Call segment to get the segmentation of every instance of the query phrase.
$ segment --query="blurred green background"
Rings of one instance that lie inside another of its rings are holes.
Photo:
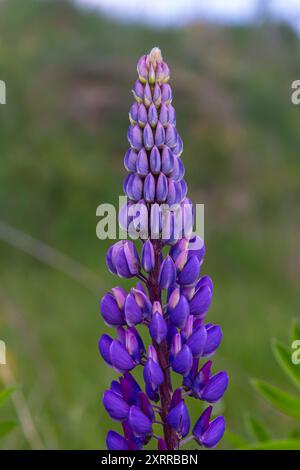
[[[284,24],[265,23],[255,26],[217,26],[199,23],[179,29],[153,29],[135,24],[122,25],[62,1],[9,0],[0,2],[0,78],[7,84],[7,104],[0,107],[0,336],[6,343],[8,364],[0,367],[3,383],[17,385],[19,396],[4,412],[11,417],[16,415],[19,425],[0,445],[4,448],[104,449],[106,430],[112,425],[101,404],[102,392],[116,374],[105,367],[97,348],[98,337],[105,330],[97,304],[106,289],[121,282],[106,271],[105,254],[109,244],[96,239],[96,207],[102,202],[117,203],[124,176],[123,156],[128,146],[126,139],[128,122],[127,113],[132,101],[130,90],[136,78],[136,62],[138,57],[158,44],[170,66],[178,129],[184,141],[183,157],[190,196],[194,202],[205,204],[205,230],[207,254],[203,272],[210,274],[215,284],[214,300],[208,318],[223,325],[224,341],[214,360],[214,371],[226,367],[230,376],[230,386],[223,403],[228,429],[242,437],[246,434],[243,417],[246,411],[259,415],[271,428],[273,437],[281,437],[295,424],[275,411],[256,395],[248,381],[252,375],[282,386],[284,378],[271,353],[270,340],[273,335],[286,341],[291,317],[299,317],[300,292],[299,287],[300,265],[299,239],[300,219],[300,134],[299,130],[300,108],[291,104],[291,82],[300,77],[300,43],[297,34]],[[200,413],[199,405],[194,402],[193,419]],[[221,447],[230,448],[230,443],[224,439]]]

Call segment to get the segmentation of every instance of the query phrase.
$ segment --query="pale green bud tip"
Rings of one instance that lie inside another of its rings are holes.
[[[162,56],[161,51],[158,47],[154,47],[150,52],[147,57],[147,60],[149,64],[152,63],[154,68],[155,68],[157,63],[161,63],[163,60]]]

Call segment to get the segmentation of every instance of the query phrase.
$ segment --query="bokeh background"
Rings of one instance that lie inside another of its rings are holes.
[[[224,340],[215,360],[215,370],[227,368],[231,383],[222,405],[230,432],[246,438],[244,416],[248,411],[262,418],[275,438],[285,435],[295,424],[275,411],[259,398],[248,380],[254,376],[289,388],[271,353],[270,340],[274,335],[286,341],[291,317],[299,317],[300,295],[299,285],[300,267],[299,235],[300,225],[300,107],[291,104],[291,82],[300,78],[299,5],[295,2],[236,2],[235,10],[224,2],[194,2],[185,2],[184,14],[169,2],[154,2],[153,9],[135,9],[135,2],[125,2],[91,1],[92,9],[83,1],[1,0],[0,5],[0,78],[7,84],[7,104],[0,107],[0,338],[6,342],[8,364],[0,367],[1,380],[5,385],[16,384],[17,396],[0,414],[16,418],[18,425],[0,444],[4,448],[103,449],[107,430],[111,424],[101,404],[101,394],[116,373],[104,366],[97,349],[98,336],[105,330],[97,304],[106,289],[120,282],[106,271],[105,254],[109,244],[96,239],[96,207],[102,202],[117,203],[124,175],[123,156],[127,148],[127,113],[132,101],[130,90],[136,78],[136,59],[158,44],[170,66],[178,129],[184,140],[184,160],[191,199],[205,205],[205,231],[207,250],[204,272],[210,274],[215,284],[214,301],[208,318],[223,326]],[[233,443],[225,439],[220,447],[231,448]],[[199,410],[196,403],[191,413],[196,420]]]

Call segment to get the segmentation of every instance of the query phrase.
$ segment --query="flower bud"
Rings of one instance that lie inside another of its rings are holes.
[[[141,263],[143,268],[146,272],[150,272],[154,268],[155,264],[155,259],[154,248],[149,238],[144,244],[142,250],[141,259]]]
[[[168,146],[164,145],[162,151],[162,171],[166,176],[170,175],[173,170],[174,166],[174,157],[172,152]]]
[[[168,112],[169,124],[174,125],[175,127],[176,123],[176,112],[172,104],[170,104],[166,107],[168,108]]]
[[[222,338],[222,331],[219,325],[215,325],[209,324],[210,325],[206,325],[207,335],[207,339],[204,348],[203,352],[203,356],[212,356],[217,349],[221,342]]]
[[[156,192],[156,198],[157,202],[161,203],[165,201],[167,197],[168,193],[168,182],[166,176],[162,173],[160,173],[157,181]]]
[[[161,102],[161,91],[160,86],[156,83],[154,87],[153,94],[153,102],[157,108],[160,106]]]
[[[152,434],[152,424],[150,420],[137,406],[133,405],[130,409],[128,417],[128,423],[133,433],[138,437],[144,437]]]
[[[187,345],[183,345],[181,349],[176,355],[172,361],[172,369],[176,372],[184,377],[188,375],[192,367],[193,361],[193,357],[192,353],[190,349]]]
[[[207,384],[200,393],[201,399],[202,399],[210,403],[214,403],[218,401],[222,397],[226,390],[228,385],[228,377],[227,372],[223,371],[216,374],[210,378]]]
[[[174,146],[173,153],[178,157],[180,157],[183,151],[183,142],[180,136],[177,133],[177,140],[175,148]]]
[[[105,390],[102,401],[105,408],[111,418],[117,421],[121,421],[126,420],[129,412],[129,405],[117,394],[110,390]]]
[[[153,313],[149,328],[152,340],[159,344],[165,339],[167,335],[168,329],[166,322],[163,317],[161,313],[157,312]]]
[[[195,294],[193,298],[190,302],[190,313],[196,316],[197,317],[203,317],[208,310],[210,306],[212,298],[212,292],[209,286],[207,285],[203,285],[200,289],[196,290]]]
[[[146,150],[143,147],[139,152],[137,157],[136,166],[136,170],[139,176],[147,176],[149,172],[149,169],[148,158]]]
[[[176,129],[173,125],[169,124],[168,125],[166,129],[166,145],[172,149],[173,148],[176,146],[177,138],[177,133]]]
[[[123,372],[128,371],[134,368],[135,364],[133,360],[123,344],[118,340],[113,340],[110,347],[110,356],[112,365],[119,371]]]
[[[160,148],[161,148],[165,142],[165,131],[163,125],[158,121],[155,132],[155,145]]]
[[[146,202],[150,203],[154,202],[155,198],[155,180],[152,174],[153,173],[149,173],[145,179],[144,184],[144,198]]]
[[[178,299],[178,291],[176,289],[176,292],[172,294],[169,300],[168,305],[168,313],[170,316],[171,321],[175,326],[179,328],[183,328],[189,315],[190,311],[189,303],[184,295],[179,295]],[[175,304],[175,300],[174,302],[175,295],[178,300]]]
[[[140,127],[137,125],[131,125],[128,130],[128,132],[127,137],[129,142],[133,149],[138,150],[140,150],[142,147],[142,142],[143,144],[142,137],[142,133]]]
[[[153,175],[154,174],[155,175],[160,173],[161,165],[161,158],[160,153],[157,147],[155,146],[154,146],[151,151],[149,159],[150,161],[150,169]]]
[[[161,96],[162,102],[166,105],[170,104],[172,100],[172,91],[170,86],[171,85],[163,83],[161,87]]]
[[[126,153],[124,157],[124,165],[127,171],[131,172],[135,172],[136,171],[136,167],[137,155],[136,151],[131,148],[126,152]]]
[[[135,297],[131,292],[127,297],[126,299],[125,306],[125,315],[126,321],[129,326],[134,326],[132,325],[138,324],[142,322],[142,311],[140,307],[137,304]]]
[[[137,124],[138,118],[138,112],[139,106],[137,102],[134,102],[130,109],[129,114],[129,119],[131,124],[133,125]]]
[[[151,150],[154,144],[153,133],[149,123],[147,123],[144,129],[143,134],[143,140],[146,150]]]
[[[207,333],[206,329],[203,325],[201,326],[200,326],[196,329],[194,331],[188,339],[187,341],[187,345],[188,345],[194,357],[200,357],[202,354],[205,347],[206,342],[207,338]]]
[[[142,102],[139,106],[138,111],[138,123],[140,127],[145,127],[145,126],[147,122],[147,111],[145,106]]]
[[[161,124],[165,127],[167,127],[169,120],[168,122],[169,117],[168,114],[168,107],[164,104],[166,103],[162,103],[161,106],[159,116],[159,120]]]
[[[171,286],[173,286],[176,278],[176,270],[175,265],[173,261],[169,255],[168,257],[166,257],[162,264],[160,268],[159,279],[159,284],[161,288],[167,289]]]
[[[185,437],[189,433],[190,425],[190,419],[189,414],[187,408],[183,399],[181,399],[179,403],[173,408],[169,412],[167,416],[167,421],[170,427],[176,430],[176,433],[182,437]]]
[[[158,119],[158,115],[157,110],[154,104],[152,103],[149,108],[148,113],[148,121],[151,127],[153,128],[157,125]]]
[[[129,447],[127,442],[125,438],[118,433],[114,431],[110,430],[107,434],[106,441],[107,449],[111,451],[118,450],[129,450]]]
[[[139,60],[137,64],[137,70],[139,78],[139,79],[142,83],[146,83],[147,81],[148,74],[147,70],[146,59],[147,55],[143,55]]]
[[[112,339],[109,335],[105,334],[103,334],[100,339],[98,343],[99,352],[106,363],[111,366],[112,365],[110,357],[110,347],[113,340]]]
[[[104,320],[106,324],[112,326],[116,326],[124,324],[124,316],[122,311],[119,307],[114,295],[110,293],[106,293],[101,300],[100,305],[101,312]]]
[[[215,447],[220,440],[223,436],[225,429],[225,421],[222,416],[218,417],[211,422],[210,423],[210,419],[212,411],[212,407],[210,406],[205,409],[196,423],[193,429],[193,434],[200,444],[205,447],[210,448]]]
[[[144,91],[144,95],[143,97],[145,106],[148,108],[151,105],[152,101],[152,96],[150,86],[148,82],[145,85]]]
[[[187,286],[195,284],[199,276],[200,272],[200,263],[197,257],[197,256],[194,255],[189,258],[183,268],[179,273],[177,277],[177,280],[180,285]]]
[[[148,80],[151,85],[153,85],[155,82],[155,72],[153,66],[153,65],[154,64],[150,63],[148,75]]]
[[[143,99],[144,92],[144,88],[142,84],[139,80],[136,80],[134,87],[132,91],[135,99],[138,103],[141,103]]]

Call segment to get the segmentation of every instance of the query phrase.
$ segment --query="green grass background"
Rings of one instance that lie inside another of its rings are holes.
[[[259,398],[249,384],[249,376],[256,376],[289,388],[271,353],[270,340],[273,335],[286,341],[291,318],[299,315],[300,292],[299,287],[300,263],[299,241],[300,217],[300,108],[291,104],[291,82],[300,77],[300,39],[287,26],[270,24],[224,28],[200,23],[181,29],[152,29],[135,24],[121,25],[90,12],[83,12],[63,1],[10,0],[0,2],[0,78],[7,84],[7,104],[0,107],[0,219],[78,261],[90,271],[84,284],[0,239],[0,336],[7,344],[8,366],[14,381],[23,394],[37,432],[46,448],[75,449],[105,448],[105,433],[112,425],[101,405],[101,394],[116,374],[104,366],[97,349],[98,338],[105,329],[99,312],[98,301],[106,289],[121,282],[106,271],[105,254],[109,244],[96,239],[96,207],[102,202],[117,202],[125,175],[123,156],[128,146],[126,139],[128,122],[127,113],[132,101],[130,90],[136,76],[136,59],[158,44],[170,66],[178,129],[184,139],[184,160],[190,197],[196,202],[205,204],[205,232],[207,251],[203,272],[211,274],[215,285],[214,300],[208,319],[223,326],[224,340],[214,361],[214,371],[226,367],[230,376],[230,386],[222,405],[230,431],[246,437],[243,416],[246,411],[260,416],[269,426],[274,437],[283,437],[296,424],[274,411]],[[20,425],[0,444],[4,448],[32,448]],[[190,404],[193,421],[200,414],[200,404],[195,402]],[[4,412],[11,417],[16,413],[12,404]],[[221,447],[229,449],[230,443],[225,440]]]

